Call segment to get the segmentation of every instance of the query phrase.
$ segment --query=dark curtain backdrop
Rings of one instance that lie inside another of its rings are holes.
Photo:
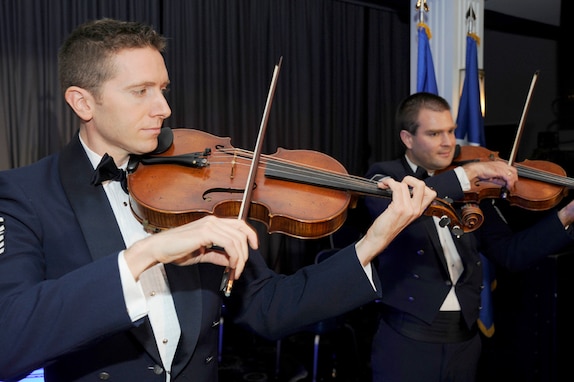
[[[362,175],[372,161],[393,158],[399,151],[392,127],[395,107],[409,93],[409,10],[407,1],[277,0],[0,0],[0,163],[0,170],[29,164],[61,148],[77,130],[77,122],[63,99],[57,77],[57,50],[70,31],[79,24],[93,18],[110,17],[151,23],[169,39],[166,61],[172,83],[167,97],[174,113],[165,126],[201,129],[219,136],[230,136],[232,146],[254,150],[274,66],[282,56],[283,61],[263,147],[263,153],[273,154],[278,147],[321,151],[337,159],[354,175]]]

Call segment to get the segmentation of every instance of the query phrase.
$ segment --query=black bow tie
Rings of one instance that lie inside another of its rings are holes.
[[[127,178],[125,170],[120,169],[116,166],[113,158],[106,153],[102,158],[100,162],[96,168],[92,177],[91,184],[97,186],[108,180],[119,181],[121,184],[123,190],[128,194],[127,185]]]
[[[419,179],[423,180],[429,177],[427,170],[419,166],[418,167],[415,173],[415,177]]]

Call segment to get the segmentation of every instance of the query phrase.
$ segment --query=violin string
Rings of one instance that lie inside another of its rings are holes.
[[[520,165],[515,165],[518,171],[518,175],[529,179],[542,181],[553,184],[568,187],[574,187],[574,179],[548,172],[543,170],[535,169],[526,166]]]
[[[259,162],[266,165],[272,164],[274,169],[282,173],[285,178],[290,179],[293,177],[304,178],[323,185],[330,185],[337,188],[346,189],[352,189],[371,194],[372,193],[379,194],[377,182],[365,178],[331,170],[324,169],[294,161],[262,154]],[[250,163],[252,156],[250,151],[234,148],[232,149],[220,149],[222,157],[228,159],[231,155],[240,164],[239,158],[249,160],[246,164]],[[217,159],[221,155],[211,154]]]
[[[286,173],[291,174],[293,169],[305,176],[306,179],[320,179],[319,184],[334,185],[333,181],[337,181],[341,184],[346,184],[346,189],[358,191],[364,194],[377,196],[390,197],[393,193],[389,190],[378,189],[377,181],[358,176],[349,175],[330,170],[321,169],[282,158],[275,158],[263,155],[261,157],[266,162],[267,168],[272,162],[274,167],[282,167]],[[458,235],[463,234],[457,230],[462,226],[466,229],[473,229],[473,227],[466,226],[462,224],[456,212],[449,203],[444,200],[439,198],[435,198],[425,211],[425,215],[435,216],[441,219],[448,218],[447,224],[456,231]]]
[[[535,168],[519,164],[514,162],[513,167],[517,168],[519,177],[523,177],[529,179],[570,188],[574,188],[574,179],[566,176]],[[502,159],[497,159],[505,162],[509,163]]]

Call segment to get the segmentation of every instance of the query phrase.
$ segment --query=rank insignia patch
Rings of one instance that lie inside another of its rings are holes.
[[[5,228],[4,224],[4,220],[1,216],[0,218],[0,255],[4,253],[4,246],[5,248],[4,240]]]

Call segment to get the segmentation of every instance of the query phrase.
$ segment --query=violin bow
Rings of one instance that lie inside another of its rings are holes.
[[[533,92],[538,79],[539,71],[537,70],[534,74],[531,83],[524,108],[522,114],[515,139],[509,159],[508,164],[512,166],[516,159],[517,151],[520,140],[524,129],[526,117],[530,107]]]
[[[262,150],[262,144],[268,123],[269,115],[277,83],[278,77],[282,62],[282,56],[275,66],[267,99],[261,122],[258,136],[248,176],[238,217],[238,219],[245,221],[247,220],[252,198],[252,193],[256,175]],[[233,283],[233,269],[227,268],[224,273],[222,283],[221,285],[226,297],[230,296]]]

